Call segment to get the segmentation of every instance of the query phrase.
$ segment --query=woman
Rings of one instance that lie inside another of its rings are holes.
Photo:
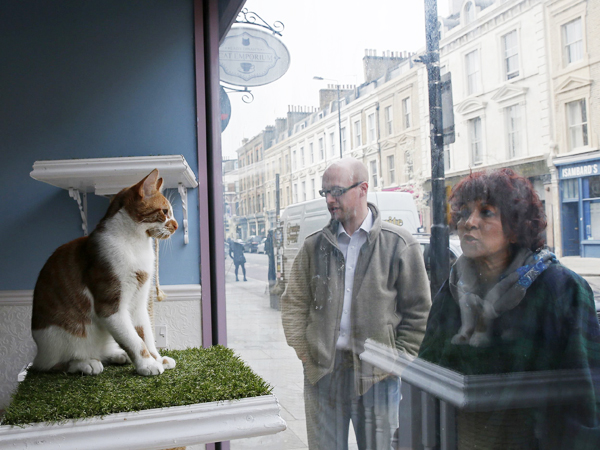
[[[541,201],[529,182],[508,168],[494,171],[473,173],[456,185],[450,198],[453,226],[457,229],[463,253],[451,270],[450,276],[434,299],[419,357],[466,375],[563,370],[584,370],[589,387],[586,400],[575,405],[555,406],[525,410],[500,411],[489,413],[458,413],[459,443],[466,449],[470,445],[460,440],[475,425],[478,437],[487,436],[483,448],[528,448],[600,449],[600,433],[597,398],[593,386],[600,387],[597,370],[600,366],[600,331],[591,290],[586,281],[559,263],[551,252],[543,248],[546,223]],[[518,429],[524,440],[520,444],[510,441]]]

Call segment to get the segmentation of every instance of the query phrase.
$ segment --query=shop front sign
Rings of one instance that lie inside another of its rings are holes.
[[[588,162],[584,164],[573,165],[559,168],[560,179],[576,178],[590,176],[600,175],[600,160],[595,162]]]

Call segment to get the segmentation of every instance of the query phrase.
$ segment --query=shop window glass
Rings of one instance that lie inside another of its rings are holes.
[[[571,179],[567,180],[563,180],[561,184],[562,184],[562,191],[563,201],[570,200],[578,200],[579,196],[579,192],[578,181],[577,179]]]
[[[253,88],[254,104],[236,104],[232,93],[232,122],[223,133],[223,138],[238,125],[249,139],[272,127],[278,131],[272,136],[263,136],[261,151],[256,153],[255,146],[237,155],[244,162],[231,204],[236,204],[235,213],[227,215],[226,238],[246,240],[251,234],[271,235],[274,243],[274,255],[245,252],[248,282],[235,282],[233,262],[228,256],[225,265],[228,343],[251,367],[271,384],[281,406],[281,415],[288,423],[288,430],[277,435],[230,442],[231,449],[274,448],[281,450],[308,448],[306,427],[304,387],[306,366],[301,357],[315,357],[290,348],[282,320],[285,308],[282,299],[296,257],[309,234],[313,236],[329,222],[331,215],[318,191],[323,188],[323,174],[329,165],[339,160],[340,153],[357,158],[365,165],[369,196],[383,194],[409,196],[414,200],[417,211],[414,230],[405,219],[403,226],[421,244],[418,253],[431,262],[435,256],[428,235],[417,232],[417,225],[423,225],[428,232],[432,229],[432,179],[429,146],[430,131],[426,65],[413,61],[425,47],[405,41],[389,40],[390,48],[399,42],[416,55],[391,56],[390,66],[373,64],[373,77],[367,83],[363,55],[365,48],[353,48],[360,56],[358,63],[360,68],[354,76],[357,88],[344,89],[341,124],[335,109],[332,114],[328,106],[320,109],[319,86],[309,80],[312,75],[342,77],[346,73],[312,69],[307,80],[294,80],[294,88],[280,89],[297,68],[309,64],[310,60],[341,59],[346,52],[339,52],[339,42],[344,42],[344,48],[352,46],[352,41],[343,38],[342,27],[350,27],[349,16],[342,17],[344,8],[340,0],[337,11],[340,15],[335,21],[327,20],[315,23],[315,31],[326,24],[328,31],[339,37],[333,51],[325,50],[329,43],[325,35],[320,37],[322,46],[299,47],[311,41],[313,33],[304,33],[300,43],[291,37],[306,28],[306,22],[291,21],[299,15],[297,8],[277,5],[277,13],[261,6],[263,1],[249,0],[246,5],[267,20],[282,20],[286,27],[280,40],[289,45],[293,66],[278,82]],[[471,2],[466,6],[472,23],[467,27],[460,23],[450,32],[444,32],[443,73],[453,73],[456,129],[456,144],[443,147],[447,192],[471,173],[505,167],[509,167],[534,179],[539,193],[545,194],[548,223],[546,234],[554,237],[553,247],[558,248],[570,239],[576,252],[600,239],[600,177],[576,178],[582,174],[560,172],[560,177],[575,177],[561,180],[548,192],[541,186],[549,177],[547,156],[527,149],[526,140],[533,146],[543,141],[536,129],[541,124],[537,82],[541,79],[537,73],[527,74],[530,87],[512,100],[496,102],[490,98],[501,88],[512,90],[515,86],[505,86],[507,79],[524,76],[520,60],[528,60],[531,50],[541,43],[528,41],[535,24],[529,22],[529,10],[503,15],[496,10],[506,10],[503,5],[479,6],[494,2]],[[561,125],[556,141],[578,147],[594,143],[591,126],[592,122],[587,120],[586,99],[566,104],[553,103],[552,110],[561,112],[557,120]],[[459,328],[449,331],[449,315],[443,315],[439,329],[448,339],[441,348],[478,356],[467,369],[477,370],[486,377],[508,378],[499,361],[505,357],[510,371],[512,361],[495,348],[492,352],[464,342],[457,344],[450,342]],[[251,129],[250,123],[262,103],[291,93],[298,94],[297,101],[317,108],[311,111],[293,106],[287,113],[272,108],[264,117],[262,128]],[[398,32],[399,14],[384,14],[397,3],[390,1],[382,8],[361,8],[359,24],[376,23],[378,29],[393,29]],[[379,391],[368,399],[374,402],[368,425],[378,431],[380,422],[376,408],[378,400],[385,399],[395,412],[398,406],[406,406],[394,392]],[[368,279],[368,310],[349,310],[351,323],[358,324],[374,311],[382,297],[375,294],[378,282]],[[301,293],[311,292],[316,283],[325,283],[324,290],[338,289],[329,272],[327,276],[311,275],[298,283]],[[356,356],[345,341],[340,352],[349,368],[364,356],[363,342],[358,342]],[[352,269],[343,255],[333,250],[301,263],[321,265],[334,255],[344,258],[343,274]],[[569,29],[569,52],[575,60],[582,45],[576,31],[580,23]],[[437,426],[437,442],[431,442],[431,448],[440,448],[440,398],[435,397],[431,404],[437,418],[427,425]],[[401,427],[406,430],[412,423],[422,423],[421,411],[402,410]],[[515,355],[520,364],[530,362],[523,354],[539,355],[542,346],[526,344]],[[398,331],[392,324],[377,328],[373,341],[387,340]],[[452,19],[441,23],[446,28],[460,17],[461,9],[468,2],[437,2],[456,5],[456,11],[440,16]],[[490,409],[501,410],[503,402],[514,400],[513,392],[502,391]],[[332,306],[326,301],[315,299],[308,314],[320,314]],[[455,258],[463,254],[459,239],[451,238],[450,247]],[[458,368],[445,368],[427,373],[442,379],[450,370],[465,375]],[[563,41],[557,36],[547,47],[560,56]],[[511,339],[510,333],[503,334],[502,321],[494,331],[494,340]],[[453,308],[451,320],[461,321],[458,302],[452,301],[445,304]],[[568,344],[541,327],[540,332],[547,332],[554,348]],[[509,326],[538,317],[513,314]],[[315,19],[325,12],[331,2],[320,2],[318,11],[309,11]],[[413,392],[405,370],[402,381],[403,395]],[[397,358],[397,341],[386,348],[385,357]],[[289,215],[304,201],[303,207],[316,209],[305,210],[294,219]],[[389,448],[421,448],[421,441],[412,446],[394,442]],[[388,271],[391,263],[380,270],[383,285],[389,282]],[[351,425],[349,450],[359,448]],[[482,33],[481,29],[500,22],[503,29]],[[323,327],[304,330],[303,336],[318,335]],[[415,278],[404,283],[407,292],[414,293]],[[279,204],[283,221],[278,228],[275,206]],[[515,422],[529,424],[538,416],[526,416]],[[389,56],[367,54],[377,64]],[[569,166],[575,166],[579,151],[569,156]],[[359,389],[370,382],[368,372],[361,381]],[[223,145],[223,153],[236,151],[234,146]],[[332,342],[342,330],[340,325],[330,336]],[[511,429],[501,437],[511,438],[518,433]],[[483,93],[484,75],[486,84],[481,100],[468,96]],[[349,188],[353,183],[342,181],[338,188]],[[387,208],[398,209],[400,202],[394,201]],[[420,405],[421,392],[411,402]],[[353,35],[357,35],[358,24],[352,24]],[[519,448],[545,448],[539,444]],[[481,20],[476,20],[475,11],[481,11]],[[422,3],[416,14],[422,19]],[[569,311],[569,305],[560,305],[562,311]],[[384,220],[394,223],[389,212]],[[341,266],[327,265],[333,272]],[[414,2],[401,2],[404,9]],[[369,448],[378,449],[383,447],[374,443]],[[348,193],[355,195],[360,184]],[[275,185],[275,175],[279,175],[279,186]],[[337,304],[340,316],[344,305]],[[373,258],[368,264],[381,264]],[[285,121],[293,122],[292,127],[286,127]],[[381,133],[378,128],[380,119],[383,123]],[[315,4],[308,2],[305,6],[310,9]],[[418,343],[412,355],[418,355]],[[398,434],[398,440],[409,437]],[[302,55],[305,50],[311,54],[307,57]],[[465,373],[469,376],[480,376],[474,373]],[[340,387],[333,383],[332,391]],[[514,30],[528,30],[521,34]],[[426,290],[430,287],[425,277]],[[402,315],[392,316],[395,321]],[[476,402],[483,399],[470,397]],[[528,155],[526,160],[516,159]],[[373,147],[375,141],[382,145]],[[558,216],[560,222],[552,222]]]

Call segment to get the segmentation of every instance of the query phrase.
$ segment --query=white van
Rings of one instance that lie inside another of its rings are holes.
[[[313,200],[291,205],[284,210],[281,216],[281,225],[283,233],[283,249],[282,272],[278,277],[278,291],[282,293],[294,260],[306,237],[310,234],[321,229],[329,223],[331,217],[327,207],[325,197]],[[407,229],[411,233],[417,233],[421,227],[415,202],[411,194],[403,192],[368,192],[367,197],[368,202],[375,204],[379,209],[382,220],[395,224]]]

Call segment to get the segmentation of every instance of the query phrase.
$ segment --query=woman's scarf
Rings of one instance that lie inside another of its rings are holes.
[[[490,320],[495,319],[505,312],[513,309],[521,302],[525,295],[526,291],[540,274],[556,259],[555,255],[546,249],[541,250],[534,253],[528,249],[520,249],[516,254],[496,285],[490,289],[483,299],[478,294],[480,287],[478,273],[473,261],[463,255],[458,260],[451,270],[449,281],[450,290],[454,299],[460,304],[459,299],[470,296],[469,303],[478,305],[483,318]]]

